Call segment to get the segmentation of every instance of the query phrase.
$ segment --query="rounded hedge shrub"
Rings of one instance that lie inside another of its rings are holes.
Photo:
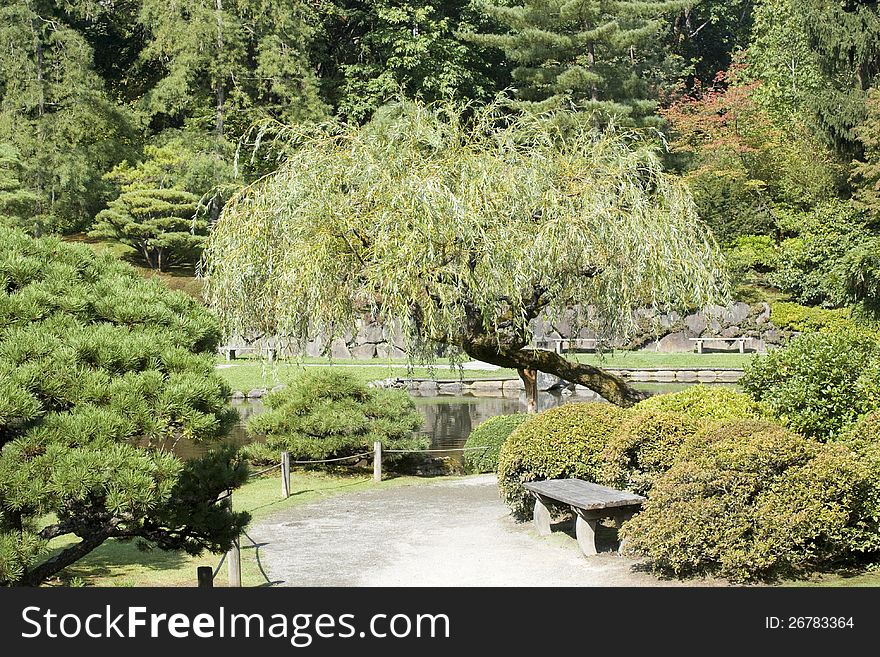
[[[645,495],[650,491],[656,478],[671,468],[681,454],[683,443],[698,432],[701,426],[699,422],[683,414],[651,409],[632,412],[610,438],[603,452],[604,465],[603,480],[607,485]]]
[[[501,495],[517,518],[528,519],[532,516],[533,500],[522,484],[530,481],[560,478],[578,478],[594,481],[599,480],[602,470],[602,452],[610,436],[622,424],[627,412],[608,403],[589,402],[562,405],[531,416],[516,429],[501,447],[498,460],[498,476]]]
[[[713,386],[698,384],[677,392],[652,396],[636,405],[634,410],[643,411],[653,410],[677,413],[698,420],[715,420],[722,421],[744,419],[756,419],[769,418],[771,414],[767,408],[747,395],[725,386]]]
[[[496,471],[500,448],[514,430],[530,417],[525,414],[513,414],[492,417],[483,422],[472,431],[464,445],[465,449],[473,450],[464,452],[464,468],[467,473],[487,473]],[[485,448],[481,450],[476,448]]]
[[[854,451],[869,474],[869,488],[866,494],[861,512],[849,529],[848,542],[853,552],[871,556],[880,555],[880,411],[876,411],[865,416],[852,426],[840,440]]]
[[[413,435],[422,425],[422,419],[411,397],[403,391],[370,388],[348,373],[327,369],[312,369],[304,372],[287,387],[267,397],[268,411],[251,419],[247,426],[248,434],[255,439],[265,437],[265,447],[255,447],[248,451],[252,456],[265,458],[271,449],[276,458],[281,451],[290,451],[292,460],[317,460],[338,458],[372,450],[374,441],[380,441],[384,449],[425,449],[428,445],[427,439]]]
[[[799,574],[848,554],[849,528],[862,507],[869,475],[854,453],[844,445],[822,443],[798,435],[778,425],[759,421],[740,421],[699,434],[684,445],[688,454],[657,479],[643,510],[623,526],[622,533],[629,541],[627,550],[647,556],[655,571],[674,576],[717,575],[736,581],[764,580]]]
[[[874,333],[858,330],[803,335],[793,340],[786,348],[774,350],[763,356],[754,358],[740,384],[753,398],[766,403],[783,422],[792,429],[805,435],[822,439],[832,438],[863,415],[880,407],[880,342]]]

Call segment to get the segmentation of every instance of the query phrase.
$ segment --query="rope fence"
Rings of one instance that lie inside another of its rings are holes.
[[[281,468],[281,499],[290,498],[290,465],[305,465],[342,462],[360,459],[373,455],[373,480],[377,482],[382,481],[382,453],[390,454],[443,453],[455,452],[486,451],[490,446],[472,447],[404,450],[398,449],[383,450],[381,443],[376,441],[372,450],[348,456],[328,459],[304,460],[291,461],[289,452],[281,452],[281,462],[249,474],[248,480]],[[202,566],[197,568],[198,583],[199,587],[213,587],[213,581],[219,573],[224,563],[228,562],[227,567],[230,587],[241,587],[241,556],[240,537],[236,537],[230,550],[222,555],[216,567]],[[264,579],[270,586],[274,584],[265,571],[261,562],[259,550],[260,545],[249,536],[246,531],[242,530],[242,535],[249,540],[254,549],[257,566]],[[231,512],[232,508],[232,490],[219,495],[216,501],[224,503]]]

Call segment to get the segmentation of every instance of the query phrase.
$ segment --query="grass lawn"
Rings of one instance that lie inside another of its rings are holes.
[[[179,552],[168,552],[156,549],[146,552],[139,550],[134,542],[124,542],[113,539],[106,542],[84,558],[65,570],[61,579],[65,584],[80,583],[86,586],[196,586],[196,566],[217,566],[221,556],[208,553],[195,557]],[[396,477],[375,484],[369,474],[360,474],[353,476],[333,475],[311,472],[291,472],[291,497],[286,500],[280,499],[280,477],[276,470],[253,480],[234,492],[234,509],[249,511],[255,521],[275,512],[332,495],[373,489],[423,484],[443,478],[415,477]],[[265,586],[266,582],[257,565],[257,551],[244,535],[241,540],[242,586]],[[225,562],[215,578],[215,586],[226,586],[229,579]],[[75,542],[63,537],[50,542],[50,548],[59,549]]]
[[[287,383],[307,368],[298,364],[282,362],[272,364],[255,361],[232,362],[230,367],[221,367],[216,371],[229,382],[232,389],[245,392],[255,388],[270,388],[281,383]],[[362,366],[335,364],[332,367],[352,374],[359,379],[365,381],[395,377],[404,378],[412,377],[420,378],[459,379],[458,369],[451,370],[447,364],[442,364],[433,369],[422,367],[409,370],[404,366],[378,362],[374,365]],[[513,370],[500,369],[495,371],[481,370],[468,370],[464,372],[464,378],[508,378],[517,376]]]

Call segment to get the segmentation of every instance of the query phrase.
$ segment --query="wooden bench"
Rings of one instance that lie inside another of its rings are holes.
[[[218,352],[223,353],[227,362],[236,359],[237,354],[246,351],[259,351],[259,348],[250,346],[234,346],[226,345],[218,347]],[[276,350],[277,349],[271,348],[266,349],[269,363],[275,361]]]
[[[592,338],[558,338],[556,339],[546,338],[535,340],[535,347],[549,347],[558,354],[562,354],[564,350],[581,349],[594,352],[598,344],[598,339]]]
[[[696,343],[695,345],[697,353],[703,353],[703,344],[707,342],[716,342],[735,343],[738,347],[740,353],[745,353],[745,342],[751,342],[753,338],[749,337],[733,337],[729,338],[723,337],[700,337],[698,338],[687,338],[691,341]]]
[[[606,487],[579,479],[556,479],[524,483],[524,487],[535,497],[534,516],[534,524],[540,536],[545,536],[551,534],[549,505],[555,502],[569,505],[576,516],[575,525],[577,541],[583,553],[588,556],[597,554],[595,536],[597,522],[605,518],[613,518],[617,528],[639,511],[646,498],[635,494]],[[621,541],[617,552],[622,552],[623,545]]]

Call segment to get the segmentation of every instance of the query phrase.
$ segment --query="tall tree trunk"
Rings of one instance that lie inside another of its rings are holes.
[[[212,224],[216,223],[219,219],[221,200],[219,196],[219,176],[217,172],[222,162],[223,154],[222,150],[225,133],[225,77],[222,72],[217,75],[215,87],[216,113],[215,118],[215,195],[211,202],[210,215]],[[215,9],[217,32],[216,46],[218,59],[222,55],[224,46],[222,27],[222,17],[223,7],[222,0],[216,0]]]
[[[538,371],[534,369],[518,369],[517,372],[524,385],[527,408],[527,413],[537,413],[537,396],[538,392],[537,381]]]
[[[595,44],[591,42],[588,46],[588,52],[587,54],[588,58],[589,70],[595,74]],[[591,100],[595,102],[599,101],[598,86],[594,80],[591,84]]]

